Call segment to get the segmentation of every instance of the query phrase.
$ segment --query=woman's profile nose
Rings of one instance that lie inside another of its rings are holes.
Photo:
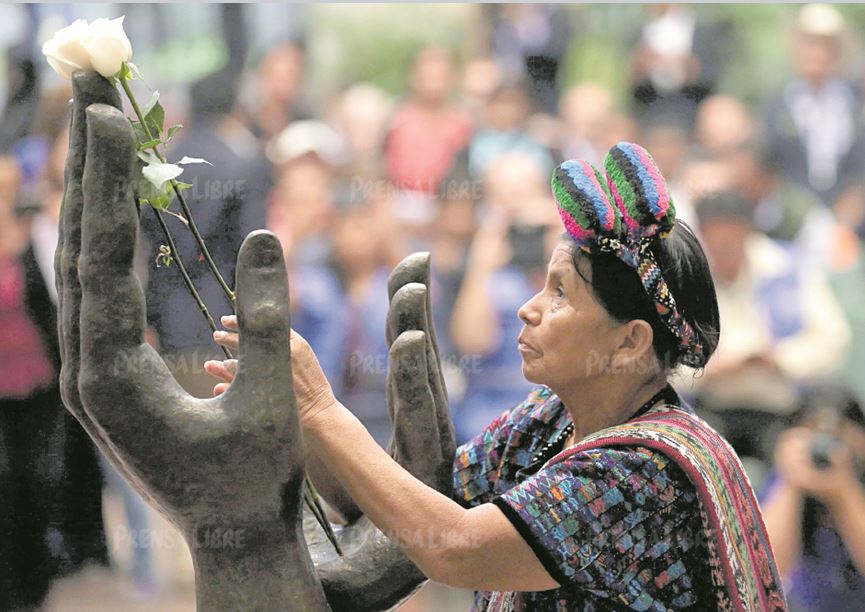
[[[539,322],[539,312],[533,305],[534,298],[533,298],[526,302],[518,309],[517,314],[518,318],[525,323],[531,325],[537,325]]]

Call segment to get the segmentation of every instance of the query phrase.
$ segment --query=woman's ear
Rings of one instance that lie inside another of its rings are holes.
[[[641,371],[650,365],[650,361],[654,361],[655,357],[653,345],[654,336],[653,331],[648,322],[639,319],[635,319],[622,324],[612,363],[614,371],[629,372]]]

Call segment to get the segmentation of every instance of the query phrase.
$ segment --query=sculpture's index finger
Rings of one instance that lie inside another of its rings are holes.
[[[109,105],[94,104],[86,109],[87,129],[87,156],[82,183],[84,205],[81,234],[81,252],[78,265],[78,273],[82,289],[82,319],[96,319],[98,324],[82,326],[82,351],[89,350],[101,351],[121,349],[141,344],[144,322],[144,301],[139,282],[133,270],[133,263],[138,221],[132,190],[132,178],[135,161],[136,142],[131,126],[121,111]]]
[[[69,143],[64,173],[64,191],[60,215],[58,247],[55,256],[56,281],[58,292],[60,330],[63,362],[69,373],[76,375],[79,356],[79,333],[80,289],[77,273],[78,259],[81,247],[81,221],[83,205],[82,183],[87,149],[87,129],[86,110],[92,103],[101,103],[118,108],[122,107],[119,94],[113,85],[99,74],[92,71],[77,71],[72,78],[73,97],[71,107]]]
[[[254,392],[261,401],[255,403],[263,408],[268,404],[284,408],[287,401],[293,401],[289,340],[290,324],[288,282],[282,247],[275,235],[268,231],[258,230],[250,234],[244,241],[238,253],[236,274],[237,316],[240,340],[238,360],[238,374],[233,387]]]
[[[58,297],[58,323],[62,364],[60,385],[63,401],[94,437],[99,437],[81,406],[78,384],[80,365],[80,330],[81,288],[78,276],[78,261],[81,249],[81,233],[83,204],[82,181],[86,156],[87,136],[86,108],[93,102],[102,102],[120,108],[119,94],[111,83],[94,72],[77,71],[72,77],[73,95],[69,126],[69,143],[64,172],[64,190],[60,215],[58,247],[55,254],[55,275]]]

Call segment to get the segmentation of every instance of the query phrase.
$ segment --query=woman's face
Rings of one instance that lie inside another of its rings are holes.
[[[589,285],[574,268],[570,243],[559,241],[549,262],[545,286],[518,310],[518,315],[525,325],[519,337],[519,350],[523,359],[522,370],[525,378],[532,383],[547,385],[554,390],[567,387],[580,380],[610,373],[612,369],[610,359],[617,344],[617,331],[621,325],[613,319],[595,298]],[[583,276],[589,277],[588,260],[584,260],[585,270],[581,269]]]

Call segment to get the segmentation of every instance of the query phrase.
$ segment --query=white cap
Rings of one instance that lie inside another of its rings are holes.
[[[320,121],[295,121],[289,125],[269,142],[266,149],[267,156],[272,163],[279,165],[313,152],[327,164],[339,164],[344,156],[342,140],[333,128]]]
[[[844,19],[838,10],[827,4],[807,4],[800,10],[797,21],[798,29],[805,34],[819,36],[837,36],[843,33],[845,25]]]

